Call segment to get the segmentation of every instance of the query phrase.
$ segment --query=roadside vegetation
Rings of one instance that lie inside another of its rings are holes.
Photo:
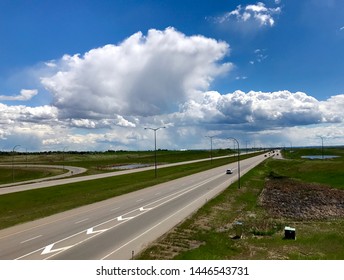
[[[0,195],[0,229],[12,226],[21,223],[44,217],[70,209],[100,201],[157,184],[206,170],[211,168],[228,164],[237,160],[237,157],[224,157],[224,158],[205,161],[177,166],[158,169],[157,178],[155,178],[154,170],[144,171],[126,175],[122,175],[100,179],[68,184],[52,187],[37,189],[14,193]],[[248,155],[241,155],[241,159],[257,155],[255,154],[250,154]],[[169,162],[174,161],[173,157],[165,159]],[[183,158],[183,161],[187,159]]]
[[[324,149],[325,154],[341,156],[335,159],[317,160],[300,159],[302,155],[318,155],[322,152],[318,149],[298,149],[283,151],[285,160],[269,159],[242,177],[242,188],[238,190],[234,183],[190,217],[152,244],[136,258],[141,259],[239,259],[250,260],[273,259],[340,260],[344,259],[344,149],[340,148]],[[296,228],[296,240],[285,239],[284,230],[285,226]]]

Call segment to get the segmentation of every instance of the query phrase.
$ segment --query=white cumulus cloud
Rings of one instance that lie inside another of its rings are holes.
[[[9,124],[13,123],[22,122],[27,122],[31,123],[40,121],[45,122],[53,123],[53,122],[57,121],[57,117],[58,111],[56,107],[51,106],[47,105],[34,107],[30,107],[21,105],[22,106],[10,106],[0,103],[0,123],[4,124],[5,123]]]
[[[183,104],[179,113],[174,115],[185,123],[193,123],[197,122],[205,124],[219,125],[223,124],[234,127],[240,126],[243,129],[253,128],[256,129],[291,127],[302,125],[314,125],[324,123],[336,123],[344,121],[344,113],[341,108],[344,106],[344,95],[337,95],[325,101],[320,101],[302,92],[297,92],[293,93],[286,90],[273,92],[261,92],[251,91],[246,93],[239,90],[232,93],[222,95],[216,91],[203,93],[203,98],[196,100],[191,100]]]
[[[167,111],[172,112],[178,107],[179,103],[184,102],[192,95],[199,91],[207,90],[214,78],[221,74],[229,71],[232,67],[230,63],[221,63],[221,60],[229,53],[229,44],[200,36],[187,36],[170,27],[163,31],[151,29],[145,37],[141,32],[136,33],[117,45],[109,45],[91,50],[83,55],[65,55],[56,65],[57,72],[53,75],[42,77],[41,81],[47,90],[53,93],[54,97],[53,105],[59,108],[60,117],[65,118],[85,119],[89,118],[96,119],[117,115],[124,117],[128,115],[146,116],[160,114]]]
[[[244,6],[240,5],[239,4],[235,10],[228,12],[221,16],[215,20],[219,23],[224,23],[229,21],[234,20],[240,23],[252,23],[257,24],[261,27],[264,26],[268,26],[272,27],[275,23],[275,16],[281,13],[281,7],[271,8],[267,7],[264,3],[260,2],[255,3],[257,4],[251,4]],[[277,1],[276,4],[280,4]]]
[[[115,119],[115,125],[116,125],[124,127],[136,127],[135,123],[131,122],[123,117],[119,115],[117,115]]]
[[[29,89],[22,89],[19,95],[12,96],[6,95],[0,95],[0,101],[27,101],[31,99],[33,97],[38,94],[38,91],[34,89],[35,90]]]

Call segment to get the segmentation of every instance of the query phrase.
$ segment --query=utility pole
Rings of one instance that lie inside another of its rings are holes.
[[[211,163],[212,165],[213,157],[212,153],[213,147],[212,141],[213,137],[216,137],[214,136],[206,136],[204,137],[210,138],[211,146]]]
[[[321,138],[322,146],[322,159],[324,159],[324,152],[323,141],[323,137],[322,136],[318,136]]]
[[[154,128],[146,127],[143,129],[146,129],[144,130],[149,129],[154,131],[154,145],[155,149],[154,147],[155,154],[154,152],[155,156],[154,156],[155,158],[155,178],[157,178],[157,158],[156,143],[156,131],[162,128],[166,128],[167,127],[162,127]]]
[[[21,145],[16,145],[13,147],[12,154],[12,182],[14,182],[14,156],[15,148],[20,146]]]

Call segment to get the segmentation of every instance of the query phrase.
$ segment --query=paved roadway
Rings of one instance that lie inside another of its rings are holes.
[[[184,219],[214,196],[226,188],[237,179],[237,162],[216,168],[124,195],[34,221],[9,228],[0,231],[0,259],[32,259],[36,260],[47,259],[61,259],[65,260],[74,259],[80,260],[87,259],[95,260],[100,259],[129,259],[150,243]],[[264,160],[264,154],[240,162],[242,175]],[[232,168],[234,172],[229,175],[225,173],[226,168]],[[236,188],[238,184],[234,184],[230,187]]]

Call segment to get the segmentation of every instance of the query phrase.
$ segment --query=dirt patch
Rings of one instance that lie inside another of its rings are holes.
[[[317,184],[304,183],[289,179],[268,179],[265,186],[259,198],[259,202],[268,212],[273,217],[279,217],[290,218],[300,220],[312,220],[337,218],[344,217],[344,191]]]
[[[190,250],[195,249],[204,244],[204,242],[192,239],[191,237],[194,233],[194,230],[185,229],[181,229],[177,227],[173,229],[168,233],[154,243],[150,248],[150,249],[145,252],[143,256],[147,259],[172,259],[179,254],[186,251]]]

